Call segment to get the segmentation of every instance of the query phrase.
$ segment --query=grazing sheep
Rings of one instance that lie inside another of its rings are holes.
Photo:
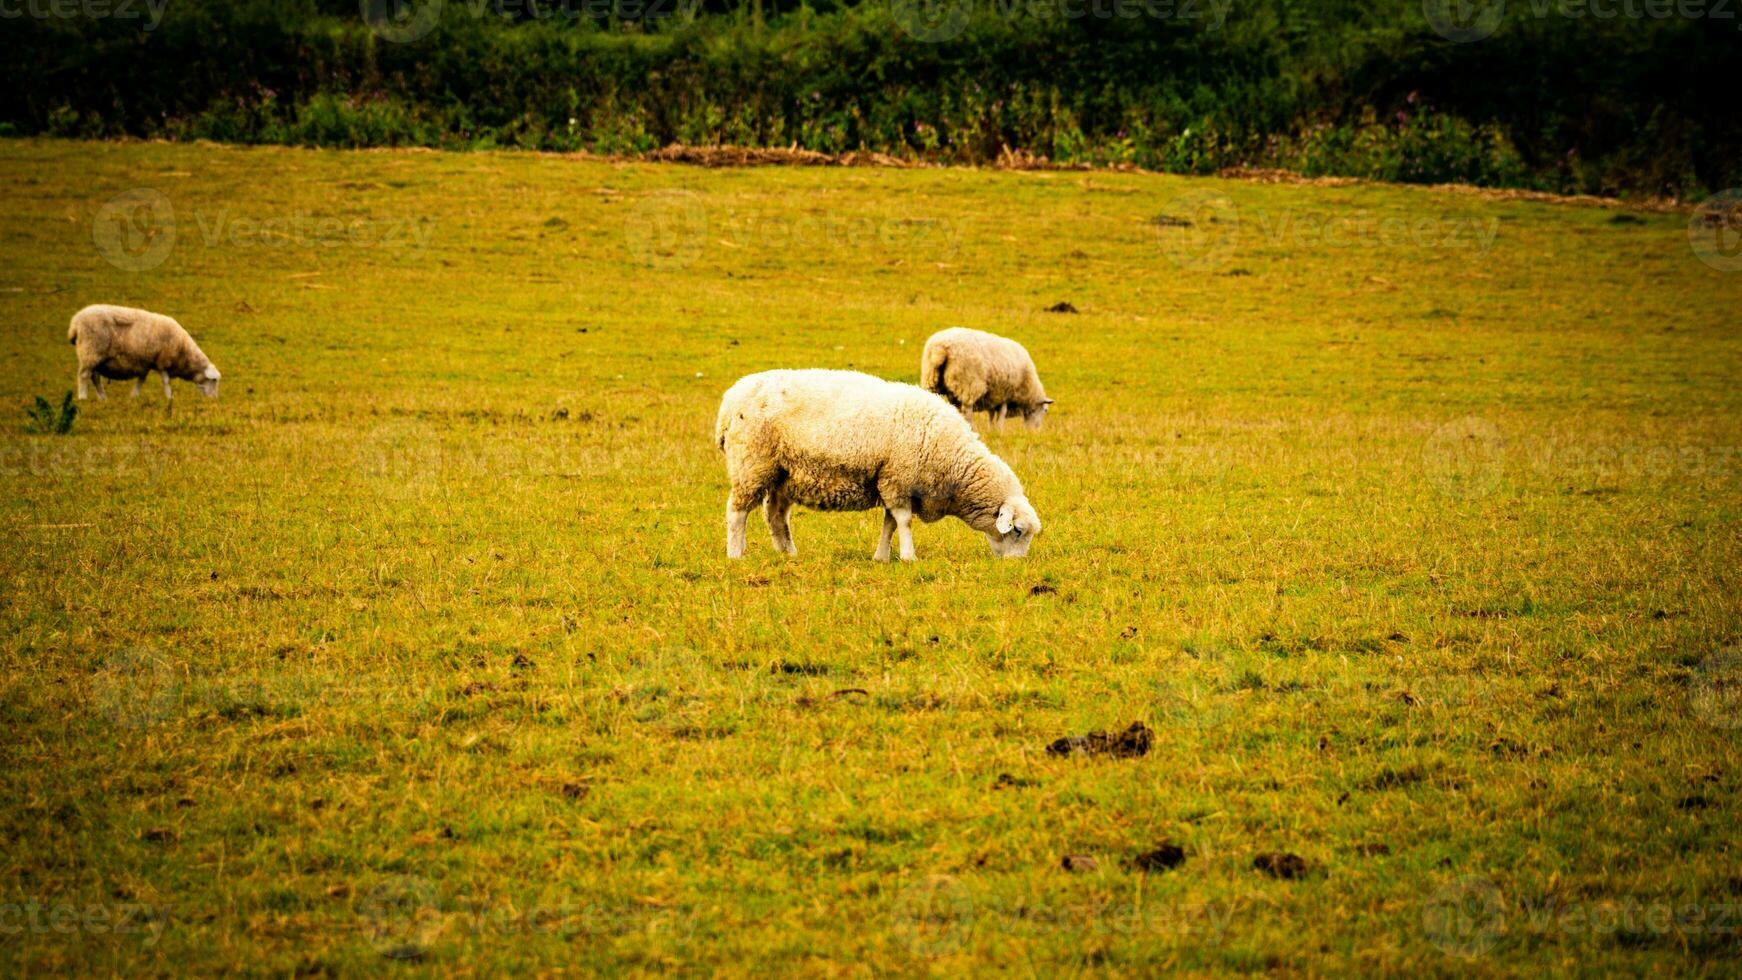
[[[1029,429],[1039,429],[1053,400],[1045,394],[1032,358],[1022,344],[987,332],[957,327],[936,332],[926,343],[921,362],[921,387],[940,395],[966,414],[985,411],[1002,432],[1004,419],[1011,410],[1020,413]]]
[[[795,502],[820,511],[884,509],[883,527],[874,559],[889,560],[891,532],[898,532],[901,560],[916,558],[909,523],[916,516],[928,523],[953,515],[985,534],[995,555],[1023,557],[1042,525],[1014,472],[985,446],[965,419],[941,399],[914,386],[882,380],[859,372],[826,370],[774,370],[743,377],[724,394],[717,420],[716,442],[724,452],[731,489],[727,509],[727,557],[743,557],[748,512],[761,502],[776,550],[796,555],[787,515]]]
[[[76,346],[78,359],[77,397],[82,400],[93,382],[99,399],[106,399],[105,379],[134,380],[132,395],[137,398],[142,380],[152,369],[161,373],[166,400],[172,400],[171,378],[192,381],[206,397],[217,397],[221,374],[182,326],[172,318],[138,309],[108,305],[91,305],[74,314],[68,330],[68,341]]]

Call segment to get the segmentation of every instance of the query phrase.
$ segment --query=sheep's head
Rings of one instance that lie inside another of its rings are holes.
[[[221,377],[220,373],[214,365],[208,364],[203,372],[194,379],[199,391],[207,397],[212,398],[218,397],[219,382]]]
[[[1042,400],[1039,404],[1023,413],[1024,425],[1031,430],[1037,430],[1041,428],[1051,404],[1055,403],[1053,399],[1048,398]]]
[[[993,530],[984,532],[993,552],[998,557],[1013,558],[1024,557],[1041,529],[1041,521],[1025,496],[1015,496],[1005,501],[998,511]]]

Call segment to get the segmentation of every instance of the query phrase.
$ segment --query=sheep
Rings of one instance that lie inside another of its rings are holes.
[[[724,454],[730,486],[727,513],[727,558],[744,557],[747,515],[760,502],[777,552],[797,554],[787,517],[794,503],[823,511],[884,510],[884,521],[874,560],[889,561],[892,532],[898,534],[901,560],[915,560],[910,523],[915,515],[927,524],[952,515],[985,534],[995,556],[1024,557],[1042,525],[1014,472],[985,446],[966,419],[940,398],[913,385],[887,381],[858,372],[814,369],[768,371],[745,376],[724,393],[717,419],[715,440]]]
[[[77,312],[70,322],[67,338],[76,347],[78,361],[77,398],[87,399],[87,387],[94,384],[98,399],[106,399],[105,379],[134,380],[132,396],[138,397],[142,381],[152,369],[161,373],[166,401],[172,401],[171,378],[191,381],[206,397],[217,398],[221,375],[184,328],[173,318],[138,309],[108,305],[91,305]]]
[[[967,415],[984,410],[1002,432],[1005,416],[1013,409],[1022,414],[1026,427],[1039,430],[1053,399],[1047,397],[1032,359],[1021,343],[986,332],[956,326],[937,332],[928,339],[921,358],[921,387],[943,397]]]

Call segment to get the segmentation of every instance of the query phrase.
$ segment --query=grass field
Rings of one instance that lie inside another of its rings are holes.
[[[1742,273],[1691,246],[1688,217],[1377,186],[1292,186],[1126,174],[854,169],[705,170],[500,154],[364,153],[0,141],[0,307],[8,341],[0,358],[0,970],[9,973],[657,971],[823,973],[1248,971],[1735,973],[1742,948],[1742,868],[1735,815],[1742,782],[1742,535]],[[992,329],[1028,344],[1057,403],[1044,431],[986,432],[1024,481],[1046,525],[1028,560],[1000,561],[959,521],[915,528],[918,563],[872,563],[880,514],[796,516],[797,558],[777,557],[755,517],[748,559],[724,560],[724,471],[710,431],[720,392],[741,374],[777,366],[849,367],[911,381],[927,334],[951,323]],[[139,305],[178,316],[225,373],[220,401],[112,384],[64,436],[27,432],[23,406],[73,387],[67,318],[90,301]],[[1143,758],[1051,758],[1048,742],[1139,721],[1156,733]],[[1279,879],[1253,867],[1275,851],[1304,858],[1306,875]],[[1145,871],[1135,859],[1170,842],[1184,863]]]

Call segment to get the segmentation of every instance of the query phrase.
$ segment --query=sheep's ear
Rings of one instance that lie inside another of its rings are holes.
[[[218,380],[222,377],[215,365],[209,365],[203,374],[207,379],[214,380]]]
[[[1050,398],[1046,398],[1048,399],[1043,399],[1042,404],[1044,406],[1049,406],[1054,404],[1055,400]]]
[[[1014,508],[1007,502],[1001,506],[996,518],[995,529],[1001,534],[1006,534],[1011,530],[1014,524]]]

